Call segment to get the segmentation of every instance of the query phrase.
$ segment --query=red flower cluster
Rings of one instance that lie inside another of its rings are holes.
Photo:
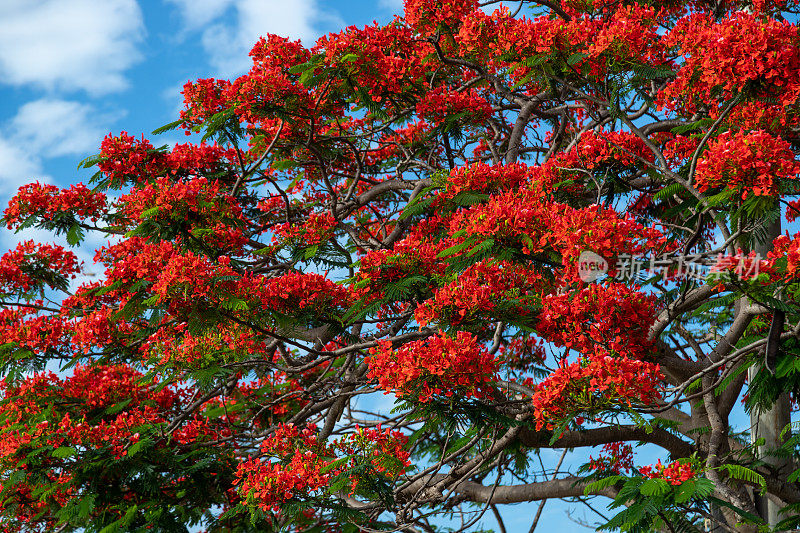
[[[634,471],[633,455],[633,447],[629,444],[621,442],[606,443],[602,448],[602,454],[597,458],[589,457],[589,469],[601,472],[610,472],[615,474],[619,474],[624,471],[629,472]]]
[[[240,214],[240,210],[232,197],[221,194],[219,182],[209,183],[205,177],[186,181],[181,180],[176,182],[166,177],[161,177],[141,188],[134,189],[131,193],[120,198],[121,212],[136,221],[162,218],[176,220],[188,219],[192,216],[203,216],[216,211],[220,208],[220,204],[227,204],[226,215],[234,217]],[[157,209],[157,213],[152,212]]]
[[[52,531],[56,529],[52,510],[61,508],[95,488],[98,482],[125,487],[124,499],[133,503],[141,502],[140,497],[122,478],[118,469],[104,468],[101,475],[74,475],[70,474],[93,461],[102,461],[104,465],[118,463],[122,458],[134,453],[162,454],[175,452],[166,449],[175,445],[175,439],[162,438],[156,443],[151,441],[145,449],[132,450],[142,438],[141,432],[149,432],[152,439],[152,426],[165,425],[180,409],[179,403],[188,399],[171,386],[155,391],[156,382],[141,382],[142,375],[124,366],[90,367],[78,366],[73,376],[63,379],[51,373],[33,375],[14,383],[6,379],[0,385],[0,459],[3,465],[4,490],[0,510],[12,513],[10,520],[4,520],[5,531]],[[187,445],[222,436],[206,422],[204,428]],[[90,509],[91,516],[115,514],[117,501],[98,505],[94,510]],[[165,487],[148,487],[148,491],[176,489],[174,480]],[[107,409],[119,400],[114,411]]]
[[[98,167],[108,178],[112,186],[121,187],[128,183],[135,183],[146,182],[148,177],[158,175],[159,165],[154,160],[155,151],[153,145],[142,136],[140,141],[123,130],[119,136],[107,135],[102,141]]]
[[[782,235],[776,238],[773,243],[773,249],[768,253],[769,267],[777,269],[785,257],[786,263],[785,268],[781,269],[787,279],[796,278],[800,277],[800,232],[791,237],[787,235]]]
[[[80,398],[89,409],[106,408],[114,404],[130,398],[134,406],[139,404],[146,398],[154,401],[166,410],[176,401],[175,393],[168,389],[163,390],[156,394],[149,393],[141,384],[142,374],[129,366],[121,365],[99,367],[86,365],[77,365],[73,374],[63,382],[63,393],[66,397]]]
[[[756,87],[753,81],[759,84],[758,93],[778,98],[784,106],[793,104],[800,94],[800,39],[796,25],[740,10],[733,13],[718,22],[707,14],[695,14],[681,20],[667,36],[666,41],[667,46],[678,46],[686,60],[675,81],[661,93],[661,102],[673,108],[677,102],[685,102],[689,112],[693,111],[699,103],[712,101],[718,97],[723,100],[749,86]],[[722,88],[722,94],[718,95],[713,92],[715,88]]]
[[[674,461],[666,466],[661,463],[660,458],[656,464],[643,467],[638,470],[643,476],[653,479],[663,479],[673,485],[680,485],[685,482],[692,479],[697,476],[697,472],[693,468],[692,464],[687,462]]]
[[[728,273],[741,280],[749,280],[762,273],[774,273],[773,265],[771,261],[758,257],[755,251],[745,255],[740,248],[737,254],[725,256],[718,254],[715,262],[709,271],[709,274],[722,273]]]
[[[544,16],[531,19],[526,17],[518,18],[510,18],[508,10],[496,10],[490,17],[480,11],[474,11],[464,24],[459,36],[468,51],[484,49],[485,53],[510,54],[521,59],[542,54],[547,54],[559,49],[565,50],[577,36],[574,35],[575,29],[562,19]],[[528,70],[519,66],[514,71],[515,77],[526,75]]]
[[[440,204],[445,200],[451,199],[463,192],[495,193],[502,191],[516,190],[524,184],[534,179],[531,167],[523,163],[515,163],[508,165],[494,165],[479,162],[459,167],[451,171],[442,191],[437,195],[436,203]]]
[[[248,241],[242,230],[244,223],[241,207],[236,199],[222,192],[222,185],[217,181],[209,183],[206,178],[182,179],[176,182],[171,177],[161,177],[141,188],[136,188],[120,199],[120,214],[128,220],[128,224],[149,221],[168,225],[173,222],[187,223],[193,236],[209,245],[221,248],[239,248]]]
[[[583,412],[593,413],[615,407],[624,406],[631,407],[634,403],[648,405],[655,403],[662,397],[660,390],[664,377],[661,373],[659,365],[630,359],[623,357],[614,357],[599,349],[596,353],[580,361],[562,366],[537,385],[532,399],[537,430],[544,428],[553,429],[558,422],[571,415]]]
[[[676,135],[669,133],[660,133],[654,138],[663,142],[663,154],[669,162],[677,166],[691,158],[698,146],[700,139],[689,136]]]
[[[543,298],[537,331],[543,337],[559,346],[564,346],[584,354],[593,354],[598,347],[634,359],[640,359],[649,354],[652,348],[652,342],[648,340],[649,327],[655,318],[655,298],[618,283],[609,285],[591,284],[574,293],[550,294]]]
[[[162,271],[157,273],[158,277],[151,288],[152,293],[164,300],[174,297],[181,301],[193,300],[210,296],[215,288],[215,278],[219,276],[228,276],[235,275],[232,269],[223,263],[216,265],[210,261],[207,257],[196,255],[191,252],[171,254]],[[169,246],[171,243],[161,243]]]
[[[614,14],[604,21],[602,26],[594,31],[585,33],[596,35],[594,42],[589,45],[588,50],[589,55],[595,57],[605,54],[613,61],[626,60],[651,61],[655,59],[661,62],[664,49],[661,36],[658,32],[658,14],[654,8],[634,3],[620,7]]]
[[[395,244],[392,250],[380,249],[370,251],[361,258],[359,271],[356,276],[354,293],[368,300],[380,298],[386,285],[411,275],[419,274],[437,276],[444,275],[446,265],[437,255],[455,242],[448,239],[438,240],[436,235],[441,230],[442,220],[438,217],[433,217],[413,228],[405,239]]]
[[[411,463],[409,459],[410,455],[405,448],[409,438],[400,432],[381,428],[380,424],[374,428],[356,428],[355,432],[344,437],[335,443],[340,452],[350,457],[350,465],[367,463],[372,471],[388,476],[393,479],[403,475]],[[362,479],[358,476],[351,476],[351,493],[355,492]]]
[[[63,508],[74,495],[75,491],[71,485],[72,478],[69,474],[63,473],[57,474],[29,471],[24,473],[24,477],[17,484],[4,486],[0,483],[0,490],[4,491],[6,495],[4,501],[0,506],[0,510],[7,511],[13,509],[14,516],[9,518],[0,527],[1,533],[18,533],[22,532],[41,533],[46,533],[57,530],[58,525],[56,519],[51,517],[44,518],[52,505]],[[34,494],[34,490],[42,486],[48,486],[46,499]]]
[[[17,348],[30,351],[34,354],[42,354],[49,350],[56,350],[63,347],[70,332],[63,318],[59,316],[47,315],[37,315],[35,309],[27,308],[7,309],[0,310],[0,337],[6,343],[14,343]],[[34,302],[38,305],[43,302]]]
[[[459,331],[454,338],[441,332],[436,336],[423,340],[406,343],[396,350],[392,348],[391,342],[381,341],[378,347],[372,348],[366,361],[369,366],[369,377],[377,380],[380,386],[388,393],[392,391],[399,395],[417,394],[419,402],[429,402],[434,395],[452,396],[456,392],[467,396],[484,397],[490,390],[490,384],[494,377],[497,365],[495,360],[485,347],[479,343],[475,337],[468,332]]]
[[[143,137],[139,140],[123,131],[118,137],[107,135],[102,142],[98,167],[107,177],[111,188],[120,188],[129,183],[136,184],[143,184],[156,177],[169,175],[176,179],[183,177],[195,176],[220,170],[226,162],[234,158],[235,151],[231,149],[224,149],[215,144],[209,145],[202,143],[198,145],[186,144],[175,146],[171,152],[163,152],[155,149],[148,139]]]
[[[330,212],[326,211],[321,213],[312,213],[304,219],[302,224],[297,224],[287,223],[276,225],[273,229],[273,235],[272,239],[275,244],[280,241],[298,243],[304,246],[314,246],[333,238],[334,231],[338,223]]]
[[[14,249],[7,252],[0,257],[0,294],[23,293],[28,293],[32,290],[42,290],[45,285],[63,288],[67,280],[74,278],[80,271],[80,266],[74,253],[57,245],[38,244],[33,241],[26,241],[21,243]]]
[[[707,150],[698,162],[695,178],[700,191],[722,187],[740,191],[743,200],[750,192],[756,196],[775,196],[781,192],[780,180],[796,179],[800,171],[800,164],[796,161],[789,143],[762,130],[756,130],[746,133],[740,131],[735,133],[726,132],[709,142]]]
[[[171,151],[162,154],[162,162],[166,172],[175,177],[179,178],[217,172],[223,169],[227,164],[236,160],[236,149],[224,148],[216,144],[208,144],[204,143],[196,144],[186,143],[184,144],[176,144]]]
[[[435,32],[440,25],[447,25],[451,31],[456,29],[460,23],[465,17],[478,9],[478,0],[457,0],[453,1],[435,0],[404,0],[404,10],[406,23],[420,33],[427,35]]]
[[[266,279],[253,280],[252,284],[243,292],[242,297],[259,301],[264,309],[286,314],[295,314],[299,312],[315,311],[319,313],[330,308],[346,309],[352,302],[352,295],[347,288],[330,280],[324,276],[314,273],[291,272],[282,276]]]
[[[21,186],[16,195],[10,200],[8,208],[4,212],[3,218],[9,230],[26,221],[28,217],[34,216],[42,220],[52,221],[59,215],[63,213],[70,213],[81,218],[88,218],[95,222],[103,214],[106,208],[106,195],[100,192],[93,192],[82,184],[75,184],[66,189],[60,189],[53,185],[44,185],[37,182]]]
[[[580,139],[574,150],[569,152],[558,161],[559,166],[590,169],[614,164],[625,166],[640,164],[640,161],[653,161],[653,154],[638,136],[628,132],[600,132],[590,131],[581,135]]]
[[[279,504],[295,497],[309,495],[327,485],[335,472],[322,473],[322,469],[330,465],[331,461],[323,457],[332,455],[332,451],[317,443],[314,433],[315,427],[310,426],[301,431],[294,426],[281,424],[276,432],[262,443],[261,452],[267,455],[277,455],[288,464],[268,462],[255,458],[246,461],[239,465],[234,484],[239,486],[240,493],[246,495],[247,501],[266,511],[279,510]]]
[[[317,493],[322,493],[332,480],[357,464],[365,461],[373,467],[366,475],[378,473],[395,478],[403,473],[408,465],[408,452],[403,449],[408,439],[404,435],[395,431],[376,429],[359,429],[338,442],[326,443],[319,440],[316,435],[316,426],[309,424],[303,430],[292,424],[279,424],[277,431],[263,441],[260,449],[262,457],[248,459],[239,465],[234,483],[246,498],[248,503],[265,511],[278,511],[281,503],[294,499],[309,497]],[[351,488],[354,493],[359,484],[359,475],[351,474]],[[336,461],[337,452],[345,452],[349,457],[348,461]],[[268,458],[276,458],[274,463]]]
[[[175,298],[177,305],[198,298],[210,298],[218,289],[232,291],[235,285],[230,278],[239,277],[231,267],[229,258],[222,256],[215,262],[204,256],[180,249],[181,241],[149,243],[141,238],[133,237],[127,240],[99,249],[95,259],[109,265],[105,286],[113,286],[115,281],[126,284],[134,284],[142,280],[149,282],[151,294],[160,296],[161,300]],[[125,292],[124,285],[114,292],[122,296]],[[217,281],[222,276],[228,277],[228,281]]]
[[[34,375],[16,384],[4,380],[0,385],[3,394],[0,416],[3,420],[3,430],[0,434],[0,449],[6,460],[24,461],[31,446],[73,447],[80,450],[89,449],[106,450],[117,458],[124,456],[128,447],[139,440],[138,427],[167,422],[173,408],[184,399],[173,385],[154,392],[149,389],[158,383],[142,381],[142,374],[126,366],[86,366],[78,365],[72,376],[62,379],[52,373]],[[218,434],[205,422],[205,429],[197,438],[209,438]],[[118,414],[106,414],[105,410],[121,401]],[[36,426],[36,432],[29,432],[25,426]]]
[[[298,41],[293,41],[285,37],[270,34],[266,38],[262,37],[249,52],[254,64],[247,74],[240,77],[221,91],[222,103],[223,107],[233,109],[241,122],[254,125],[266,126],[264,114],[260,110],[271,104],[290,102],[300,109],[309,109],[314,107],[314,99],[307,89],[298,81],[298,75],[289,73],[289,68],[307,62],[311,53]],[[209,116],[213,114],[206,106],[217,102],[203,102],[199,110],[199,116]],[[288,130],[302,129],[303,122],[298,120],[296,124],[288,124]],[[291,135],[292,131],[287,131],[286,136]]]
[[[234,322],[219,323],[215,328],[200,334],[193,335],[187,331],[186,323],[164,325],[143,343],[140,352],[152,361],[165,365],[175,365],[182,367],[191,364],[200,364],[204,361],[213,360],[225,360],[237,356],[262,357],[268,352],[265,339],[252,329],[240,325]]]
[[[365,87],[370,98],[377,103],[382,103],[389,107],[394,106],[397,100],[414,93],[420,79],[424,77],[427,70],[423,64],[423,59],[431,52],[430,47],[416,37],[410,28],[402,24],[391,24],[384,26],[374,24],[362,28],[350,27],[338,34],[330,34],[319,39],[314,49],[315,52],[324,53],[326,62],[330,66],[346,69],[347,76],[357,77],[361,86]]]
[[[187,135],[191,135],[191,128],[200,125],[206,120],[225,109],[229,103],[223,95],[225,90],[231,85],[228,80],[219,80],[211,78],[199,79],[194,82],[189,81],[183,86],[184,104],[185,108],[180,114]]]
[[[437,321],[455,325],[478,318],[482,320],[496,317],[500,314],[508,313],[517,320],[531,313],[523,301],[532,293],[537,294],[543,283],[543,278],[541,274],[517,264],[507,262],[493,263],[486,260],[469,266],[452,281],[435,289],[433,298],[425,301],[416,309],[414,315],[417,322],[422,325]]]
[[[572,18],[568,21],[561,17],[542,16],[534,18],[511,18],[508,8],[502,7],[490,15],[477,10],[464,15],[457,39],[462,51],[479,58],[493,66],[498,63],[509,70],[512,80],[526,89],[529,94],[541,88],[537,70],[526,64],[530,58],[546,56],[552,54],[565,59],[577,54],[585,54],[569,65],[569,69],[585,75],[601,77],[622,64],[633,62],[659,66],[666,64],[665,49],[659,34],[659,18],[663,13],[646,6],[632,5],[623,6],[615,11],[613,7],[605,5],[599,6],[596,15],[589,16],[565,5]],[[503,57],[505,61],[496,61],[496,57]]]
[[[490,104],[474,90],[460,92],[440,86],[426,93],[419,101],[416,106],[416,112],[419,117],[427,121],[439,123],[455,115],[464,115],[470,123],[482,123],[490,117],[493,111]]]
[[[592,250],[604,257],[612,257],[622,253],[641,254],[654,248],[658,249],[665,241],[664,236],[654,228],[647,228],[628,215],[621,216],[611,207],[592,206],[578,209],[547,199],[542,192],[529,189],[521,189],[492,195],[486,202],[455,213],[448,222],[451,234],[487,236],[508,246],[519,246],[524,253],[533,255],[550,247],[561,255],[568,281],[580,281],[579,272],[573,265],[584,250]]]

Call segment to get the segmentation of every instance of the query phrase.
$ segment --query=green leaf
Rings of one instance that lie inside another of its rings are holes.
[[[714,483],[710,480],[706,478],[701,478],[695,481],[696,486],[695,497],[698,499],[704,499],[708,497],[712,493],[715,488]]]
[[[409,203],[397,219],[404,220],[412,216],[418,215],[423,213],[433,202],[435,198],[426,198],[419,201]]]
[[[149,208],[143,211],[142,210],[141,217],[144,218],[151,218],[159,213],[160,209],[159,205],[154,207],[150,208]]]
[[[737,479],[757,484],[761,487],[761,495],[765,494],[767,488],[765,478],[760,474],[750,469],[740,465],[732,464],[724,464],[719,468],[726,470],[731,478]]]
[[[161,295],[155,294],[142,301],[142,304],[146,306],[151,307],[155,306],[159,304],[161,299]]]
[[[92,167],[96,165],[101,159],[100,154],[96,154],[86,158],[79,162],[77,168],[80,169],[87,169]]]
[[[305,86],[309,87],[316,84],[314,82],[316,78],[315,74],[317,69],[310,69],[303,72],[300,76],[298,82]]]
[[[296,162],[291,160],[277,160],[272,162],[270,166],[273,170],[282,171],[296,168],[300,165]]]
[[[85,497],[81,499],[78,505],[78,518],[84,520],[88,518],[95,507],[95,500],[98,495],[90,494]]]
[[[675,492],[674,501],[680,504],[690,500],[694,495],[696,491],[696,484],[694,480],[689,480],[679,485]]]
[[[685,189],[681,184],[673,183],[666,186],[654,194],[653,197],[654,200],[661,200],[672,196],[680,192]]]
[[[157,128],[151,132],[154,136],[165,132],[173,130],[177,128],[183,124],[183,119],[179,119]]]
[[[246,301],[231,296],[220,303],[220,307],[225,310],[234,311],[245,311],[249,309],[249,307]]]
[[[624,480],[629,479],[625,476],[621,475],[613,475],[615,476],[610,476],[591,483],[586,486],[584,490],[584,495],[589,495],[595,492],[600,491],[607,488],[612,486]]]
[[[648,479],[638,488],[643,496],[660,496],[665,494],[670,491],[670,486],[664,479]]]
[[[316,54],[310,58],[307,62],[293,66],[294,67],[289,68],[289,72],[293,74],[299,74],[314,68],[318,66],[324,58],[324,54]]]
[[[474,243],[474,239],[467,239],[461,243],[454,245],[443,250],[437,254],[437,258],[439,259],[451,256],[457,254],[470,246]]]
[[[467,257],[471,257],[479,253],[486,251],[491,248],[495,244],[495,240],[493,238],[489,238],[479,243],[471,250],[467,253]]]
[[[76,223],[70,227],[67,233],[66,238],[69,245],[74,246],[78,245],[82,241],[84,237],[84,233],[81,227]]]
[[[77,454],[76,448],[72,447],[60,447],[52,451],[52,456],[58,458],[67,458],[73,456]]]
[[[648,79],[666,78],[670,78],[675,76],[677,73],[668,66],[655,66],[644,64],[634,64],[629,67],[637,76]]]
[[[131,457],[139,453],[141,450],[152,443],[148,439],[141,439],[129,447],[127,451],[127,457]]]
[[[672,128],[671,133],[682,134],[692,131],[699,130],[712,124],[714,120],[706,118],[701,120]]]
[[[571,66],[590,56],[588,54],[581,52],[577,52],[573,54],[567,59],[567,64]]]
[[[705,199],[705,203],[710,207],[714,207],[722,204],[728,202],[731,197],[737,192],[736,189],[726,189],[721,192],[717,194],[710,196]]]
[[[350,458],[348,457],[342,457],[342,458],[335,460],[321,468],[320,473],[324,474],[333,470],[346,463]]]

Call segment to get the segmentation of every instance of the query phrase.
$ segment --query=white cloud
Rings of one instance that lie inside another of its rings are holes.
[[[342,20],[336,15],[321,10],[316,0],[201,0],[199,13],[194,12],[198,2],[194,0],[168,0],[178,6],[188,29],[202,30],[202,44],[209,56],[209,62],[223,76],[232,76],[246,71],[251,64],[248,53],[259,37],[270,33],[300,40],[309,47],[324,31],[319,27],[334,27],[343,26]],[[233,16],[229,17],[231,9]]]
[[[3,0],[0,4],[0,82],[13,85],[32,85],[49,89],[82,89],[94,94],[102,94],[122,89],[128,85],[122,73],[141,58],[136,46],[145,35],[141,11],[136,0]]]
[[[384,9],[388,10],[394,14],[402,15],[404,11],[404,4],[403,0],[379,0],[379,6]]]
[[[16,116],[11,120],[9,130],[13,140],[28,151],[38,153],[45,157],[92,153],[99,149],[100,142],[107,130],[107,124],[115,118],[109,115],[97,114],[91,105],[70,101],[44,98],[24,104],[18,111]]]
[[[92,106],[72,101],[44,98],[29,102],[20,107],[16,115],[0,127],[0,212],[4,209],[6,203],[21,185],[35,181],[52,184],[52,179],[43,173],[44,160],[65,155],[84,156],[98,151],[103,137],[116,116],[97,112]]]
[[[5,209],[8,199],[15,194],[20,186],[33,181],[49,182],[50,178],[40,175],[42,169],[40,161],[22,146],[0,135],[0,213]]]
[[[180,10],[186,26],[190,29],[196,29],[204,26],[225,13],[231,5],[234,0],[167,0],[167,2],[177,5]]]

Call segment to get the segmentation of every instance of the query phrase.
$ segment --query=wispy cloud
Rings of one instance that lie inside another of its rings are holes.
[[[200,28],[208,24],[223,15],[231,6],[235,0],[167,0],[167,3],[175,4],[180,10],[183,21],[188,30],[192,30]]]
[[[404,4],[403,0],[379,0],[379,6],[384,9],[388,10],[394,14],[398,14],[402,15],[404,10]]]
[[[21,185],[34,181],[50,183],[53,179],[44,173],[45,163],[48,159],[66,155],[83,156],[97,152],[102,138],[118,115],[97,112],[94,107],[88,104],[51,98],[45,98],[29,102],[20,107],[15,116],[0,126],[0,212],[5,204]]]
[[[310,45],[326,30],[343,26],[343,22],[338,15],[322,10],[314,0],[200,0],[198,9],[198,0],[168,0],[179,8],[187,29],[202,31],[201,42],[209,57],[210,64],[223,76],[232,76],[246,71],[251,64],[247,54],[259,37],[270,33],[301,40],[305,45]]]
[[[12,139],[27,150],[39,154],[43,157],[54,157],[66,155],[79,155],[98,151],[101,139],[107,131],[107,125],[118,117],[107,114],[98,114],[92,105],[71,101],[45,98],[24,104],[11,121],[8,130]]]
[[[92,94],[103,94],[123,89],[128,85],[123,72],[142,58],[136,47],[145,34],[141,11],[136,0],[3,0],[0,4],[0,83],[20,86],[31,85],[52,90],[85,90]]]
[[[21,185],[33,181],[50,182],[49,178],[41,175],[42,171],[41,162],[22,146],[0,134],[0,213],[4,210],[7,202],[16,192]]]

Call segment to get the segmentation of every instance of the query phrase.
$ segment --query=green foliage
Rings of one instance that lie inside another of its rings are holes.
[[[752,379],[749,385],[747,398],[744,405],[748,411],[768,410],[777,400],[780,395],[787,391],[793,394],[800,393],[800,345],[796,339],[787,339],[782,344],[777,357],[775,373],[774,375],[765,368],[761,368]],[[751,359],[750,365],[761,364],[761,359]]]
[[[614,486],[619,490],[609,509],[625,508],[598,528],[602,530],[617,530],[625,532],[642,532],[657,531],[668,526],[672,531],[701,532],[700,525],[687,518],[686,507],[690,505],[703,506],[714,488],[713,483],[704,477],[686,481],[678,485],[672,485],[663,479],[616,475],[601,479],[588,485],[585,490],[586,494],[597,492]]]

